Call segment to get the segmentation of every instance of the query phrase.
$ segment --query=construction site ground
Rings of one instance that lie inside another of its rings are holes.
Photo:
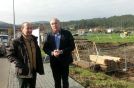
[[[79,58],[77,58],[78,59],[80,59],[79,63],[82,65],[83,63],[84,67],[89,67],[84,65],[86,64],[83,62],[84,60],[86,63],[89,62],[90,62],[89,55],[98,55],[96,54],[104,56],[106,55],[116,57],[120,57],[122,61],[123,65],[122,69],[121,69],[117,72],[116,72],[113,74],[111,75],[117,77],[121,79],[129,80],[134,81],[134,43],[97,43],[95,46],[95,48],[92,42],[80,40],[81,41],[75,41],[77,45],[76,44],[78,51],[79,49]],[[88,48],[88,51],[85,50]],[[91,65],[89,64],[87,64],[87,65]],[[75,58],[76,60],[76,56]],[[96,48],[98,49],[95,49]],[[76,51],[75,52],[76,54]]]

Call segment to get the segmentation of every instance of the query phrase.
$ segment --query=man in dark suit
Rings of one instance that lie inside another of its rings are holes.
[[[50,64],[52,71],[54,79],[55,84],[55,88],[61,88],[61,79],[63,83],[63,88],[69,88],[68,76],[69,74],[69,64],[72,63],[73,59],[72,58],[72,54],[71,54],[75,47],[74,40],[73,36],[72,35],[69,31],[65,30],[63,30],[60,26],[60,22],[57,18],[53,18],[50,22],[51,27],[52,31],[51,32],[47,34],[46,39],[44,44],[43,49],[47,55],[48,54],[50,57]]]

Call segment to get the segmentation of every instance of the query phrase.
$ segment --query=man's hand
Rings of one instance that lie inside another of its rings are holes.
[[[54,50],[53,53],[54,56],[57,57],[58,57],[60,53],[59,54],[59,50]]]
[[[63,53],[63,51],[61,50],[56,49],[58,50],[54,50],[52,53],[53,56],[58,57],[59,57],[59,55]]]

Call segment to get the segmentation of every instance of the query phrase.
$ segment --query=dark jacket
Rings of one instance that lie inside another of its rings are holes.
[[[22,73],[19,75],[28,75],[29,71],[30,71],[30,69],[28,65],[29,58],[28,55],[25,43],[22,34],[20,37],[14,40],[13,41],[11,45],[7,50],[7,58],[8,58],[10,62],[14,62],[17,68],[18,68],[22,69]],[[36,71],[34,72],[38,72],[40,74],[44,74],[44,71],[42,59],[40,49],[37,42],[37,37],[33,36],[32,35],[33,39],[34,43],[35,43],[36,53]]]
[[[48,54],[50,57],[50,63],[54,63],[58,61],[59,61],[65,65],[66,65],[70,64],[73,60],[72,56],[72,52],[74,49],[75,48],[74,39],[72,35],[69,31],[61,29],[60,31],[61,37],[60,42],[60,46],[59,50],[63,50],[63,53],[57,58],[51,55],[51,52],[56,49],[55,38],[53,33],[51,32],[47,34],[46,39],[44,44],[43,49],[47,55]]]

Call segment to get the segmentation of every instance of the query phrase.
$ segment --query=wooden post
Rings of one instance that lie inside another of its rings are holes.
[[[78,50],[77,44],[75,44],[75,48],[76,52],[77,61],[80,61],[80,58]]]

